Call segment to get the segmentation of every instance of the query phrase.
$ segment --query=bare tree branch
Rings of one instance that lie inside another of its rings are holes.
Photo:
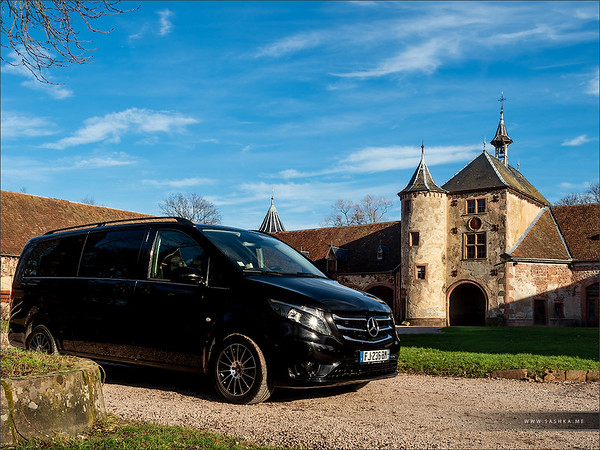
[[[159,203],[159,207],[162,212],[167,215],[185,218],[196,223],[213,224],[217,224],[221,223],[221,216],[218,210],[213,203],[203,197],[193,193],[185,195],[179,193],[169,195],[163,202]]]
[[[52,84],[44,74],[45,70],[52,67],[64,67],[73,63],[84,64],[92,58],[88,53],[97,49],[86,47],[91,41],[80,38],[80,28],[82,27],[93,33],[110,33],[113,29],[104,31],[94,27],[92,22],[106,15],[115,15],[135,10],[126,10],[118,8],[119,0],[2,0],[0,30],[3,48],[13,50],[7,55],[0,55],[0,60],[12,66],[23,66],[33,74],[38,81]]]
[[[580,193],[574,192],[568,194],[557,201],[554,205],[561,206],[576,205],[583,204],[596,203],[600,203],[600,183],[596,182],[597,183],[591,183],[584,193]]]
[[[347,226],[381,222],[386,220],[385,215],[393,205],[393,202],[382,197],[375,197],[371,195],[367,195],[360,203],[355,203],[351,201],[339,199],[332,206],[333,212],[326,216],[321,226]]]

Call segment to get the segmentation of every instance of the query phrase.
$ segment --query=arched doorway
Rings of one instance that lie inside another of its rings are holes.
[[[464,282],[454,287],[449,296],[449,322],[450,326],[484,326],[486,317],[486,297],[484,292],[477,284],[470,282]]]
[[[391,309],[396,313],[394,310],[394,294],[392,289],[386,286],[377,285],[379,286],[374,286],[368,289],[367,292],[377,297],[386,302]]]

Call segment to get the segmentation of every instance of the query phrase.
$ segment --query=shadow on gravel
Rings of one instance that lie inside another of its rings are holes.
[[[209,378],[205,375],[194,373],[180,372],[148,367],[129,366],[99,361],[104,373],[104,383],[109,384],[131,386],[172,392],[212,402],[223,402],[215,393]],[[324,398],[352,392],[356,389],[349,386],[306,389],[276,389],[272,396],[266,401],[275,403],[288,402],[305,399]]]

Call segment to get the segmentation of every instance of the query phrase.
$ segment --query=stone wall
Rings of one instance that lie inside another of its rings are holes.
[[[545,308],[543,324],[558,326],[577,325],[586,325],[585,320],[586,305],[585,290],[589,285],[598,282],[598,265],[590,264],[577,267],[574,271],[568,264],[521,263],[507,263],[508,287],[508,295],[505,307],[505,313],[510,325],[534,325],[534,301],[543,302]]]
[[[0,255],[0,289],[3,291],[11,291],[12,282],[18,261],[20,257],[8,255]]]

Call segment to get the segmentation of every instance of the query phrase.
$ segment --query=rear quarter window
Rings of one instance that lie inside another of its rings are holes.
[[[119,278],[124,279],[137,278],[138,273],[137,264],[141,246],[146,233],[146,229],[133,229],[129,230],[123,230],[107,231],[90,233],[83,252],[79,273],[79,277],[108,278]]]
[[[76,236],[67,236],[49,240],[45,240],[34,245],[25,257],[23,269],[23,276],[28,277],[72,277],[76,276],[80,257],[85,238],[85,234]]]

